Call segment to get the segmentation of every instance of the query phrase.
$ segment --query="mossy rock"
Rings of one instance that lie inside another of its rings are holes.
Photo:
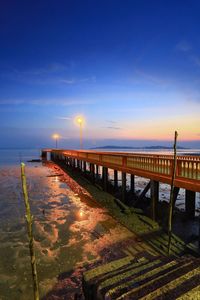
[[[94,296],[96,292],[97,284],[98,280],[107,274],[113,274],[113,272],[117,271],[122,268],[127,268],[125,267],[130,266],[133,259],[131,256],[126,256],[126,257],[113,261],[104,265],[99,266],[93,269],[87,271],[83,273],[82,284],[83,289],[85,297],[85,299],[90,300],[94,300],[95,298]]]

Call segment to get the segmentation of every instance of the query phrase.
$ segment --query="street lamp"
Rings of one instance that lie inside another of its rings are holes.
[[[84,148],[83,147],[83,143],[82,132],[82,126],[83,120],[80,116],[79,118],[78,116],[77,121],[80,126],[80,149]]]
[[[58,140],[60,137],[60,135],[58,134],[54,134],[53,133],[52,138],[55,139],[56,147],[56,150],[58,145]]]

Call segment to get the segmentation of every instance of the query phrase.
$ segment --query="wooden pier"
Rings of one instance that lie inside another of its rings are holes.
[[[108,181],[108,169],[114,170],[114,187],[118,188],[118,172],[122,173],[121,179],[122,201],[125,201],[126,192],[126,184],[127,174],[130,174],[130,189],[134,194],[135,190],[135,176],[138,176],[149,179],[149,182],[142,192],[138,199],[142,199],[144,197],[148,190],[150,190],[152,206],[152,218],[156,220],[156,209],[159,198],[159,183],[171,184],[172,169],[173,161],[173,155],[142,154],[118,152],[103,152],[84,150],[69,150],[47,149],[42,149],[42,159],[47,159],[47,153],[50,153],[50,158],[52,161],[59,162],[67,166],[77,168],[83,172],[87,172],[87,166],[90,166],[88,171],[94,184],[99,175],[99,169],[102,169],[101,175],[102,185],[104,190],[107,191]],[[194,217],[195,213],[195,202],[196,192],[200,192],[200,156],[195,156],[178,156],[175,181],[174,201],[175,203],[180,188],[185,189],[186,212],[189,217]]]

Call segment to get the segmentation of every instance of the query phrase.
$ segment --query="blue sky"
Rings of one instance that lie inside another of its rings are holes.
[[[42,147],[55,145],[50,135],[58,132],[62,137],[59,143],[61,147],[79,147],[79,127],[73,120],[78,114],[84,117],[83,135],[85,147],[112,144],[139,146],[159,144],[170,145],[175,130],[179,131],[179,142],[184,146],[200,147],[200,20],[200,1],[125,0],[95,0],[35,1],[10,0],[1,2],[0,21],[0,107],[1,147]]]

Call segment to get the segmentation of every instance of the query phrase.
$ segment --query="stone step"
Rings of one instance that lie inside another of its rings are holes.
[[[127,256],[97,267],[88,271],[84,272],[83,277],[83,289],[86,299],[91,299],[93,300],[93,294],[96,293],[95,288],[96,290],[97,283],[101,280],[106,280],[111,277],[111,278],[125,271],[133,268],[136,263],[138,266],[143,265],[148,262],[148,259],[144,258],[144,257],[136,259],[136,258],[131,255],[127,255]]]
[[[97,298],[99,299],[101,298],[100,294],[102,295],[106,293],[106,291],[111,289],[115,286],[117,285],[118,286],[125,281],[128,282],[130,281],[133,276],[136,276],[136,274],[140,274],[144,272],[146,272],[146,270],[151,270],[157,266],[161,264],[161,260],[159,259],[155,260],[154,260],[141,265],[138,265],[138,263],[134,263],[132,266],[132,268],[127,269],[122,273],[107,279],[102,282],[100,282],[98,283],[97,294]]]
[[[155,278],[151,279],[144,283],[139,280],[135,277],[135,285],[138,285],[130,289],[125,293],[115,299],[119,300],[130,299],[141,299],[145,300],[160,299],[165,299],[167,298],[162,298],[164,293],[168,292],[172,289],[177,287],[180,284],[188,279],[192,276],[199,275],[200,270],[199,266],[196,266],[196,262],[192,260],[186,259],[179,260],[177,264],[172,270],[170,269],[160,276],[159,272]],[[176,299],[172,297],[171,299]],[[161,296],[161,298],[157,297]]]
[[[151,300],[165,297],[166,300],[169,299],[174,299],[170,297],[173,295],[169,295],[168,295],[167,299],[164,295],[168,293],[169,294],[169,290],[170,291],[174,289],[178,289],[176,288],[183,283],[187,284],[187,281],[196,276],[197,276],[200,276],[200,271],[200,266],[195,267],[194,265],[194,269],[186,273],[170,282],[159,288],[155,290],[150,294],[145,296],[139,299],[144,300]],[[200,296],[199,294],[199,298],[200,300]],[[199,279],[200,281],[200,277],[199,277]],[[160,296],[162,297],[159,297]]]
[[[186,293],[181,295],[180,297],[176,298],[176,300],[190,300],[194,299],[195,300],[199,300],[200,298],[200,284],[194,288],[190,290]]]
[[[138,276],[133,279],[114,287],[107,292],[104,297],[112,299],[116,299],[119,295],[124,293],[126,291],[136,286],[142,282],[146,281],[153,277],[154,277],[159,274],[163,274],[169,270],[173,269],[177,264],[177,262],[173,260],[169,262],[160,266],[156,267],[152,270],[148,272]]]
[[[141,299],[145,300],[162,299],[168,300],[175,299],[193,299],[200,299],[199,295],[200,279],[200,259],[195,259],[189,256],[180,258],[178,259],[174,257],[169,258],[157,256],[151,256],[151,260],[144,257],[138,259],[134,258],[133,254],[138,254],[133,251],[133,246],[129,246],[126,250],[127,253],[131,253],[132,255],[119,259],[85,272],[83,276],[83,287],[86,300],[101,300],[105,299],[110,300],[124,300]],[[194,295],[197,298],[190,298]]]
[[[159,252],[163,255],[166,255],[168,251],[168,235],[166,234],[160,233],[162,234],[153,234],[149,236],[148,240],[148,244],[158,252]],[[171,243],[171,254],[177,256],[179,256],[184,253],[185,249],[185,245],[178,240],[173,237],[172,236]]]
[[[128,256],[122,258],[108,263],[101,266],[96,267],[95,269],[89,270],[84,273],[84,280],[87,281],[91,281],[89,280],[96,278],[94,277],[98,277],[101,275],[105,273],[112,272],[112,271],[120,268],[121,267],[125,266],[130,265],[134,257]]]

